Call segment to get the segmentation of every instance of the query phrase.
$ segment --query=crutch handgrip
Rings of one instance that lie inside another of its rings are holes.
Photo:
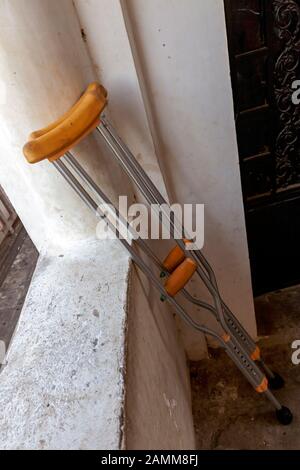
[[[107,103],[107,91],[99,84],[95,82],[89,85],[81,97],[70,110],[54,122],[42,129],[31,133],[28,140],[23,149],[24,155],[29,163],[35,163],[45,159],[52,161],[59,158],[91,132],[100,122],[100,115]]]
[[[176,267],[184,260],[186,256],[184,250],[182,250],[177,244],[170,252],[167,256],[163,262],[163,266],[169,273],[173,272]],[[185,244],[190,243],[190,240],[185,239],[183,240]]]
[[[184,287],[193,275],[197,269],[197,265],[195,261],[190,258],[186,258],[173,272],[167,280],[165,284],[165,289],[168,294],[173,297]]]

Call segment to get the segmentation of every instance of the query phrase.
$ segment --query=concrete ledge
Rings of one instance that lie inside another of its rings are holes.
[[[93,240],[74,244],[68,251],[52,256],[45,255],[40,256],[7,358],[7,364],[0,373],[0,449],[194,449],[194,435],[190,396],[190,386],[183,347],[177,333],[173,316],[167,304],[162,304],[157,293],[133,266],[119,242],[110,240]]]
[[[8,363],[3,369],[0,376],[0,449],[120,449],[122,438],[122,423],[124,400],[124,351],[128,272],[130,264],[127,255],[117,241],[108,241],[78,243],[66,252],[52,257],[42,255],[39,260],[7,359]]]

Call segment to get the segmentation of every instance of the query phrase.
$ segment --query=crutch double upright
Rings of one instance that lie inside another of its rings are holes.
[[[23,150],[28,163],[35,163],[48,159],[97,217],[105,217],[109,226],[113,229],[120,241],[130,254],[134,262],[149,279],[160,293],[162,300],[168,301],[183,320],[196,330],[215,338],[257,392],[266,396],[275,408],[278,421],[283,424],[291,424],[293,413],[279,402],[271,391],[282,387],[285,383],[280,376],[269,369],[263,361],[258,347],[222,299],[218,289],[217,281],[213,269],[200,250],[188,250],[188,245],[191,241],[182,224],[166,210],[167,204],[163,197],[144,170],[107,120],[101,115],[107,103],[107,91],[97,83],[91,83],[76,104],[58,120],[44,128],[32,133]],[[162,222],[168,224],[172,233],[184,233],[186,239],[174,237],[175,245],[164,261],[160,260],[146,242],[140,238],[99,187],[71,153],[72,148],[95,129],[106,143],[114,157],[143,195]],[[223,332],[222,334],[194,320],[181,305],[176,296],[180,291],[189,302],[209,311],[221,325]],[[212,304],[200,300],[191,295],[185,287],[193,275],[198,275],[210,294],[213,301]],[[121,225],[130,232],[135,241],[131,243],[119,233]],[[137,247],[145,253],[157,272],[150,268],[138,252]],[[99,202],[114,208],[109,218]]]

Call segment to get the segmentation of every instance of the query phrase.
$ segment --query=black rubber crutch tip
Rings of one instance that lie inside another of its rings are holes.
[[[293,415],[289,408],[282,406],[282,408],[278,410],[276,410],[276,415],[279,422],[280,423],[283,425],[290,425],[293,419]]]
[[[275,372],[273,372],[274,377],[268,379],[269,386],[271,390],[278,390],[284,387],[285,383],[284,379],[277,373]]]

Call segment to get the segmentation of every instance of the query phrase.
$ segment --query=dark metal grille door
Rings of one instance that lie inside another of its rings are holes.
[[[300,0],[225,0],[229,52],[241,173],[253,283],[255,294],[284,287],[300,281],[300,257],[299,253],[300,229],[300,105],[293,104],[292,97],[294,80],[300,80]]]

